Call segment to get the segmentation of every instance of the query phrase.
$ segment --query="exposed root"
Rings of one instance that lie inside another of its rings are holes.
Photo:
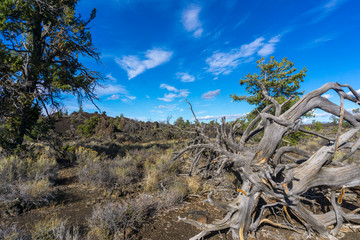
[[[240,125],[236,122],[228,125],[224,117],[221,121],[221,125],[217,126],[217,136],[215,140],[205,135],[204,126],[200,124],[191,108],[196,120],[196,131],[197,135],[193,143],[173,157],[173,161],[181,157],[185,152],[190,152],[194,156],[189,174],[195,171],[198,165],[202,166],[201,170],[207,178],[219,176],[226,170],[232,172],[242,185],[237,189],[238,195],[234,200],[228,203],[223,203],[212,198],[213,190],[209,193],[207,201],[214,206],[227,212],[223,219],[212,224],[199,223],[193,220],[184,218],[178,219],[203,230],[190,240],[200,239],[210,233],[228,229],[232,232],[233,239],[246,240],[250,232],[256,232],[261,224],[267,224],[299,233],[315,234],[322,237],[333,239],[341,232],[345,221],[349,222],[360,219],[360,207],[347,214],[343,209],[346,188],[351,188],[360,185],[360,166],[350,165],[345,161],[356,152],[360,146],[360,139],[353,140],[360,130],[360,115],[353,114],[345,110],[344,105],[345,99],[360,105],[360,95],[349,86],[336,83],[327,83],[318,89],[305,95],[287,111],[282,110],[284,103],[279,103],[274,97],[269,94],[264,86],[259,84],[264,97],[269,104],[248,124],[241,137],[235,137]],[[321,109],[330,114],[341,117],[335,139],[305,129],[300,126],[301,117],[308,112],[315,109]],[[283,137],[295,131],[301,131],[325,139],[329,141],[312,154],[295,147],[283,145]],[[340,106],[321,96],[329,90],[334,90],[341,98]],[[247,142],[262,131],[261,141],[255,146],[248,146]],[[345,149],[349,152],[334,164],[334,157],[337,151]],[[264,216],[264,211],[269,208],[277,222],[271,221]],[[341,125],[345,121],[352,126],[346,132]],[[279,223],[279,216],[283,216],[284,223]],[[347,94],[348,90],[342,88],[349,88],[353,96]],[[295,224],[302,224],[306,229],[300,228]],[[340,195],[336,199],[336,192],[340,189]]]

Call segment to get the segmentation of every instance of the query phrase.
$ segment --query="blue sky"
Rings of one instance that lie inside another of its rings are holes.
[[[179,0],[83,0],[78,3],[77,12],[87,18],[93,8],[97,8],[97,16],[90,25],[94,43],[101,53],[100,66],[90,59],[82,59],[86,65],[103,73],[108,78],[96,92],[101,100],[96,104],[110,116],[123,115],[140,120],[162,121],[171,116],[173,121],[181,116],[185,119],[193,120],[189,105],[183,101],[183,95],[191,102],[198,119],[208,120],[225,115],[230,119],[248,112],[253,108],[245,103],[233,102],[229,94],[246,95],[245,89],[239,85],[239,80],[248,73],[257,72],[256,60],[273,56],[279,61],[285,57],[294,62],[298,69],[306,67],[308,71],[301,89],[309,92],[331,81],[351,84],[356,90],[360,88],[360,13],[360,1],[356,0],[264,0],[260,1],[236,0],[200,0],[196,1]],[[77,109],[76,101],[69,98],[64,101],[69,112]],[[86,111],[93,112],[97,109],[86,101],[83,106]],[[327,96],[332,100],[338,101],[337,95],[330,91]],[[319,111],[318,119],[324,121],[329,117]],[[347,109],[356,107],[348,103]]]

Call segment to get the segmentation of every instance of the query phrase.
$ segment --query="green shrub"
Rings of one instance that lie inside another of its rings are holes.
[[[316,131],[321,131],[322,129],[322,123],[318,121],[314,120],[313,120],[312,124],[313,124]]]
[[[87,137],[91,136],[93,134],[96,127],[100,120],[100,119],[99,115],[96,115],[84,121],[84,124],[78,126],[78,131],[82,136]]]

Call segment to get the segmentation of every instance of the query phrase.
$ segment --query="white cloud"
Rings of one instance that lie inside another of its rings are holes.
[[[165,105],[160,105],[156,107],[153,108],[157,109],[173,109],[177,107],[177,104],[169,104]]]
[[[330,97],[334,97],[332,95],[328,94],[324,94],[321,96],[327,99],[332,98]]]
[[[278,35],[265,42],[265,38],[261,37],[257,38],[252,42],[248,44],[245,44],[238,48],[233,49],[228,52],[214,52],[212,56],[207,58],[206,62],[209,66],[207,71],[216,75],[223,74],[228,74],[234,70],[236,67],[242,63],[249,61],[249,59],[257,53],[260,56],[267,56],[273,53],[275,49],[275,45],[280,41],[280,35]]]
[[[239,118],[247,115],[245,114],[235,114],[233,115],[227,115],[211,116],[197,117],[198,120],[212,120],[221,119],[222,117],[226,117],[228,119],[234,119]]]
[[[122,56],[122,58],[115,58],[115,62],[127,72],[129,80],[144,72],[149,69],[155,68],[156,67],[167,62],[172,58],[173,52],[171,51],[167,51],[160,49],[153,49],[151,50],[147,50],[145,53],[145,58],[141,60],[138,56],[130,55],[126,56]]]
[[[106,78],[112,81],[116,81],[117,79],[113,77],[111,73],[110,73],[106,75]]]
[[[107,98],[107,100],[116,100],[120,98],[120,95],[116,95],[118,94],[114,95],[112,95],[112,96]]]
[[[199,16],[201,9],[201,7],[197,5],[192,5],[183,11],[181,20],[184,26],[185,30],[189,32],[193,32],[193,36],[196,38],[200,38],[202,36],[203,30],[201,21],[199,20]]]
[[[354,94],[350,91],[345,94],[349,95],[354,96]],[[359,89],[355,91],[358,92],[356,93],[360,94],[360,89]]]
[[[160,88],[165,89],[167,89],[169,91],[178,92],[179,90],[172,86],[166,84],[162,84],[161,83]]]
[[[207,58],[206,62],[209,66],[208,71],[216,75],[223,74],[228,74],[234,69],[241,63],[241,59],[248,57],[254,54],[263,44],[264,38],[260,37],[255,40],[249,44],[245,44],[238,48],[234,49],[229,52],[215,52],[212,56]]]
[[[306,15],[315,16],[313,19],[312,23],[316,23],[320,21],[325,18],[338,8],[341,4],[345,3],[348,0],[328,0],[326,2],[315,7],[309,11],[304,14]]]
[[[333,115],[327,112],[319,112],[321,113],[315,112],[314,115],[315,113],[315,117],[329,117]]]
[[[220,89],[216,89],[218,90],[210,91],[209,91],[203,94],[202,97],[204,99],[211,99],[215,97],[220,94]]]
[[[121,85],[117,85],[107,84],[108,85],[103,85],[96,88],[95,92],[99,97],[106,95],[121,94],[128,94],[128,92],[125,88],[125,87]]]
[[[179,79],[181,79],[182,82],[193,82],[195,81],[195,77],[187,73],[183,72],[179,72],[176,74]]]
[[[190,92],[186,89],[180,89],[180,90],[172,86],[165,84],[161,84],[159,88],[166,89],[171,92],[169,93],[165,93],[163,98],[157,98],[162,101],[169,102],[174,101],[176,98],[187,97],[189,93]],[[173,92],[175,93],[172,93]]]
[[[127,98],[131,100],[135,100],[137,98],[135,96],[127,95],[126,96]]]
[[[136,98],[136,97],[131,95],[125,87],[121,85],[117,85],[107,84],[108,85],[98,86],[95,92],[99,97],[110,95],[112,95],[105,99],[108,100],[117,100],[121,97],[123,97],[123,99],[127,99],[128,101],[135,100]]]
[[[179,109],[178,104],[167,104],[163,105],[160,105],[156,107],[153,107],[158,110],[153,110],[153,112],[159,112],[163,113],[163,111],[168,111],[166,112],[173,111],[182,111],[184,110],[180,108]]]
[[[257,52],[258,54],[259,55],[263,57],[267,56],[271,54],[275,51],[275,44],[280,41],[280,35],[277,35],[269,40],[268,43],[264,44],[262,48]]]
[[[157,99],[163,101],[168,102],[172,102],[175,98],[179,97],[178,94],[170,93],[166,94],[164,94],[164,97],[160,98]]]

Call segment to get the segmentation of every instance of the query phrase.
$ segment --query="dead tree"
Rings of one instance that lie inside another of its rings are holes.
[[[288,110],[282,111],[283,105],[268,95],[264,86],[261,87],[264,98],[270,102],[247,127],[240,138],[233,137],[241,124],[233,123],[230,128],[226,126],[225,118],[221,119],[223,124],[218,127],[216,139],[211,139],[204,133],[203,128],[197,120],[197,139],[190,145],[174,156],[174,162],[186,152],[194,152],[194,157],[190,171],[195,171],[202,153],[208,151],[216,152],[214,159],[208,159],[208,166],[212,165],[213,172],[208,174],[217,175],[226,167],[232,170],[242,183],[236,198],[227,204],[214,199],[211,192],[208,196],[208,202],[218,208],[228,212],[222,220],[209,224],[201,223],[185,218],[178,218],[202,230],[199,234],[191,238],[191,240],[200,239],[210,233],[228,229],[232,232],[233,239],[247,239],[249,234],[255,232],[261,224],[265,222],[279,227],[304,233],[309,236],[313,233],[326,238],[335,239],[343,224],[349,222],[360,219],[357,209],[351,212],[345,211],[342,205],[345,189],[360,185],[360,166],[356,165],[344,164],[345,160],[355,153],[360,145],[360,139],[352,142],[360,128],[360,115],[350,113],[344,109],[344,100],[360,104],[360,95],[348,85],[336,83],[327,83],[320,88],[305,95]],[[329,142],[311,154],[292,146],[284,146],[281,141],[285,135],[297,131],[305,131],[319,136],[318,133],[300,128],[301,116],[315,109],[321,109],[326,112],[340,117],[337,134],[334,139],[320,135]],[[308,203],[316,203],[308,193],[313,190],[317,190],[320,198],[329,199],[330,209],[321,213],[315,213],[308,207]],[[278,223],[265,218],[264,213],[269,207],[277,207],[284,214],[284,222]],[[320,96],[330,90],[336,91],[341,100],[340,106]],[[336,151],[349,149],[347,154],[339,161],[333,161]],[[249,146],[249,140],[262,131],[262,137],[256,146]],[[341,132],[342,121],[347,121],[351,126],[350,130]],[[302,161],[297,161],[296,155],[302,157]],[[352,94],[347,94],[345,90],[349,89]]]

